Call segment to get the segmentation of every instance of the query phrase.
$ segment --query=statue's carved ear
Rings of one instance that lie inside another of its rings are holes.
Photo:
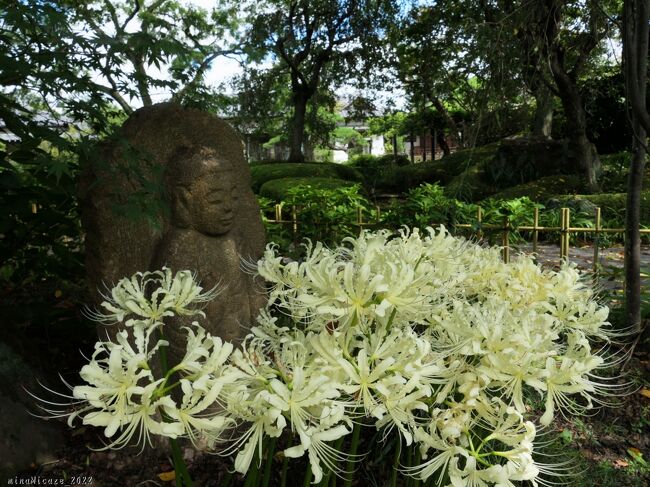
[[[178,228],[188,228],[191,224],[191,195],[188,188],[179,185],[175,187],[172,196],[172,208],[174,223]]]

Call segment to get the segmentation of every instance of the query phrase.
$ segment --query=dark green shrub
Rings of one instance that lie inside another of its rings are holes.
[[[458,176],[477,167],[488,163],[494,156],[497,145],[492,144],[472,149],[459,150],[438,160],[398,167],[392,169],[383,174],[377,185],[379,191],[404,194],[410,189],[425,183],[439,183],[447,186]],[[477,191],[482,197],[462,198],[469,200],[477,200],[487,196],[493,192]],[[448,197],[455,197],[454,193],[446,192]]]
[[[490,163],[493,159],[498,148],[498,142],[486,145],[469,149],[459,150],[450,154],[435,162],[442,164],[445,173],[450,180],[459,175],[471,167]]]
[[[405,166],[409,165],[410,161],[409,157],[403,154],[399,154],[395,155],[391,154],[387,154],[377,157],[384,165]]]
[[[382,223],[395,229],[403,225],[423,228],[427,226],[440,224],[451,225],[456,222],[464,222],[477,212],[475,205],[469,205],[445,196],[443,188],[437,184],[425,183],[408,191],[405,201],[394,201],[390,208],[383,214]]]
[[[626,193],[602,193],[604,194],[582,195],[577,195],[573,197],[569,197],[559,198],[563,203],[574,198],[586,200],[601,208],[602,218],[608,221],[608,225],[622,228],[625,223],[626,199]],[[650,190],[648,191],[643,191],[641,197],[641,223],[644,227],[650,225]],[[606,226],[603,222],[602,226]]]
[[[380,185],[382,181],[395,170],[393,169],[409,165],[409,159],[403,155],[396,155],[388,154],[381,156],[375,156],[367,154],[363,154],[355,157],[346,164],[356,169],[362,174],[364,185],[370,194],[374,194],[379,190],[383,190]]]
[[[274,179],[264,183],[259,191],[259,195],[276,202],[286,201],[291,190],[298,186],[309,186],[314,189],[323,190],[334,190],[338,188],[343,188],[358,185],[357,183],[340,179],[323,177],[290,177],[288,178]]]
[[[293,206],[297,207],[298,221],[298,240],[308,238],[314,241],[321,241],[328,245],[339,243],[343,237],[357,235],[360,229],[357,223],[359,207],[366,222],[371,218],[371,204],[361,193],[361,185],[339,186],[330,188],[322,187],[316,187],[310,183],[297,185],[288,190],[283,204],[287,207]]]
[[[313,177],[339,179],[350,181],[361,182],[362,178],[361,174],[353,168],[338,164],[328,163],[270,163],[259,165],[251,166],[252,188],[255,193],[258,193],[263,185],[267,182],[275,179],[292,178],[304,178]]]

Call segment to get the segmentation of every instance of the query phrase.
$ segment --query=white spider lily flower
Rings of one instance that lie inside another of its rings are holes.
[[[242,391],[239,396],[233,396],[228,405],[228,412],[236,418],[250,423],[248,429],[226,452],[238,452],[235,461],[234,470],[245,475],[248,470],[256,450],[258,451],[258,458],[260,462],[262,458],[263,440],[265,434],[271,437],[279,437],[286,425],[286,421],[283,416],[281,410],[271,405],[259,394],[252,399],[248,398],[246,392]]]
[[[204,313],[193,305],[209,302],[219,293],[216,287],[206,292],[199,285],[194,274],[189,271],[180,271],[174,274],[170,269],[163,267],[161,271],[137,273],[131,277],[121,279],[111,290],[110,295],[103,295],[104,299],[100,306],[108,312],[89,312],[90,317],[94,320],[109,324],[117,322],[123,322],[128,315],[136,317],[125,321],[126,326],[130,326],[136,322],[147,321],[152,324],[161,321],[166,317],[177,315],[188,316]]]
[[[155,273],[158,277],[159,287],[153,292],[151,300],[153,304],[159,301],[158,306],[159,309],[170,310],[176,315],[185,316],[190,316],[199,314],[204,316],[204,313],[191,305],[206,303],[214,299],[220,292],[217,286],[204,292],[202,287],[198,283],[197,276],[189,270],[182,270],[172,274],[171,268],[163,267],[162,270]]]
[[[380,381],[390,375],[390,368],[395,364],[395,359],[391,357],[379,361],[375,364],[370,362],[365,349],[360,349],[357,354],[356,361],[352,362],[340,357],[338,363],[347,376],[347,381],[339,387],[363,406],[366,415],[370,416],[374,416],[378,413],[377,409],[378,403],[375,392]]]
[[[99,343],[90,363],[81,368],[80,376],[88,385],[75,386],[72,391],[72,396],[77,399],[87,401],[91,408],[85,408],[81,412],[70,414],[69,425],[74,418],[83,412],[83,424],[92,424],[98,426],[106,426],[105,433],[106,437],[112,437],[119,428],[128,422],[133,410],[133,396],[142,395],[145,390],[142,383],[153,382],[151,370],[140,368],[138,359],[132,359],[125,365],[123,350],[120,346],[112,347],[107,358],[96,359],[99,355],[108,351]]]
[[[548,373],[548,377],[545,382],[546,390],[546,397],[545,412],[540,419],[541,425],[548,425],[552,421],[556,407],[563,411],[578,415],[592,408],[592,398],[591,394],[596,392],[596,387],[586,375],[601,365],[603,361],[601,357],[591,356],[582,361],[564,357],[558,361],[550,357],[546,362],[546,369]],[[585,406],[580,405],[569,396],[579,394],[588,402]]]
[[[123,430],[116,439],[104,447],[104,449],[117,449],[130,445],[135,435],[138,444],[143,447],[152,445],[151,434],[172,438],[176,438],[184,434],[183,424],[176,422],[168,422],[161,417],[161,409],[169,416],[173,416],[177,406],[169,396],[156,397],[155,392],[162,380],[150,384],[142,389],[139,402],[130,404],[130,413],[126,421],[123,425]],[[96,421],[88,424],[99,425]]]
[[[210,379],[206,374],[194,382],[181,378],[180,383],[183,394],[181,406],[168,413],[170,417],[183,425],[184,432],[189,438],[194,446],[198,448],[198,440],[206,439],[210,447],[214,447],[215,443],[219,442],[222,433],[235,425],[235,420],[226,415],[215,411],[215,404],[223,388],[223,382],[218,379]]]
[[[227,362],[234,348],[232,344],[228,342],[224,342],[220,337],[214,337],[194,321],[193,327],[183,327],[187,334],[187,342],[185,354],[178,364],[174,366],[174,371],[181,371],[185,374],[192,374],[198,377],[204,374],[210,374],[215,377],[222,375]]]
[[[313,483],[318,484],[323,479],[323,470],[321,466],[321,461],[330,471],[340,471],[339,465],[347,460],[347,456],[328,444],[350,433],[350,431],[343,425],[339,425],[324,430],[316,427],[309,428],[305,433],[309,440],[307,448],[302,444],[284,450],[284,455],[290,458],[297,458],[303,456],[307,451],[313,476]]]
[[[508,481],[507,471],[500,465],[492,465],[488,467],[478,468],[477,463],[477,459],[469,454],[465,458],[465,465],[461,470],[458,466],[459,457],[455,457],[450,461],[449,470],[449,476],[451,483],[454,487],[487,487],[497,483],[503,483]]]
[[[96,408],[87,412],[83,417],[83,424],[106,427],[104,433],[107,438],[112,438],[119,432],[116,438],[101,449],[118,449],[130,445],[135,436],[137,445],[144,447],[151,444],[150,434],[153,434],[175,438],[183,434],[183,426],[176,422],[166,422],[161,419],[159,408],[169,412],[175,410],[175,404],[171,398],[167,396],[156,398],[154,392],[163,380],[161,379],[144,387],[136,386],[129,387],[111,402],[105,402],[102,408],[98,407],[100,400],[88,401]],[[86,394],[86,390],[81,386],[72,393],[82,397]]]
[[[377,390],[381,395],[382,402],[374,412],[375,416],[379,418],[375,425],[377,429],[387,426],[389,431],[395,426],[404,439],[407,446],[411,445],[413,438],[413,432],[418,422],[414,413],[418,410],[428,412],[429,408],[421,399],[431,396],[431,390],[427,387],[422,387],[417,376],[413,376],[407,383],[403,384],[393,379],[388,385],[385,380],[376,385]]]
[[[330,379],[323,375],[307,375],[302,368],[295,368],[292,372],[292,380],[289,386],[276,379],[272,379],[269,384],[271,391],[266,391],[261,393],[266,401],[283,412],[288,418],[291,425],[291,429],[299,435],[302,444],[305,448],[309,448],[309,437],[306,432],[315,419],[313,413],[316,407],[322,407],[340,395],[339,391],[332,385]]]
[[[428,434],[421,428],[417,428],[414,433],[416,439],[420,444],[420,449],[424,463],[415,466],[403,468],[403,472],[408,475],[419,478],[424,481],[434,475],[438,478],[436,485],[440,487],[444,477],[444,473],[447,472],[450,462],[460,455],[466,455],[465,450],[459,446],[445,442],[437,436]],[[432,449],[435,453],[428,459],[428,449]]]

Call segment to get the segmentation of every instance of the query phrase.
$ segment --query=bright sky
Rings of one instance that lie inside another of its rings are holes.
[[[234,76],[242,73],[242,69],[240,64],[236,60],[223,57],[219,57],[213,62],[211,68],[205,75],[206,85],[215,87]],[[400,90],[388,91],[379,94],[379,104],[385,104],[388,98],[396,98],[396,108],[400,109],[404,109],[404,93]],[[189,4],[204,8],[209,11],[215,6],[215,0],[181,0],[181,4]],[[350,87],[344,87],[337,90],[337,95],[341,98],[348,98],[354,95],[354,90]],[[155,102],[165,101],[169,96],[168,93],[161,92],[152,96]]]
[[[206,82],[209,86],[215,86],[227,80],[235,75],[243,73],[241,67],[237,61],[228,58],[220,57],[213,62],[211,68],[205,76]],[[192,4],[210,11],[216,3],[215,0],[182,0],[182,3]]]

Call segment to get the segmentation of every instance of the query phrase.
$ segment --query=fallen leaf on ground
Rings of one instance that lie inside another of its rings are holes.
[[[158,474],[158,477],[163,481],[171,481],[175,480],[175,471],[171,471],[169,472],[165,472]]]
[[[625,468],[629,466],[629,463],[624,460],[618,459],[614,461],[613,464],[615,468]]]
[[[647,398],[650,398],[650,389],[646,388],[643,388],[638,392],[642,395]]]

